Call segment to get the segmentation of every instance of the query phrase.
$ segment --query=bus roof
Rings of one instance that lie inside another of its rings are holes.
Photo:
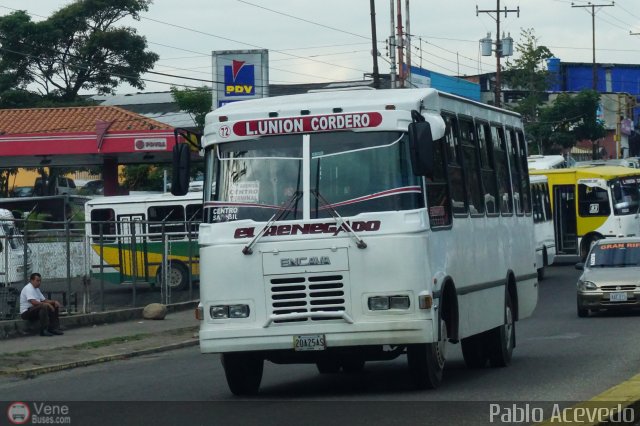
[[[238,114],[247,115],[254,114],[261,117],[266,117],[271,112],[278,112],[278,116],[300,116],[302,110],[309,110],[311,114],[328,113],[334,112],[333,107],[339,107],[344,112],[361,111],[369,109],[380,110],[384,109],[386,105],[392,105],[401,110],[420,110],[423,103],[426,108],[435,105],[439,97],[454,99],[467,104],[480,106],[484,109],[491,109],[495,111],[516,117],[521,117],[518,113],[482,103],[466,98],[429,88],[416,89],[346,90],[322,91],[254,99],[246,101],[229,103],[207,114],[207,125],[214,117]]]
[[[527,157],[528,166],[529,170],[552,169],[565,167],[566,161],[563,155],[531,155]]]
[[[391,131],[406,130],[411,119],[410,111],[420,111],[433,126],[445,128],[440,114],[443,110],[477,117],[485,121],[499,122],[514,127],[522,128],[520,114],[454,95],[427,88],[416,89],[342,90],[317,92],[255,99],[227,104],[207,114],[202,142],[203,147],[213,144],[265,136],[342,131]]]
[[[636,176],[640,175],[640,171],[632,168],[620,166],[582,166],[584,167],[558,169],[530,170],[530,176],[537,175],[545,175],[549,177],[574,176],[575,179],[585,179],[592,178],[611,179],[622,176]]]
[[[175,196],[170,193],[147,194],[135,195],[126,195],[97,197],[86,202],[86,206],[98,206],[118,204],[147,203],[186,201],[203,201],[203,192],[189,192],[183,196]]]

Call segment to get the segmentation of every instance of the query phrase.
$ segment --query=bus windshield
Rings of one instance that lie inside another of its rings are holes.
[[[612,191],[614,210],[616,215],[624,215],[635,214],[638,212],[640,205],[640,193],[639,189],[640,177],[623,177],[625,178],[616,179],[610,184]]]
[[[275,136],[220,145],[217,158],[219,174],[216,193],[213,200],[216,207],[211,218],[213,222],[246,219],[265,221],[288,204],[288,209],[280,220],[302,219],[302,197],[289,204],[294,194],[307,190],[316,195],[311,197],[310,216],[314,218],[331,217],[334,208],[341,216],[352,216],[365,212],[404,210],[419,208],[424,205],[419,179],[413,175],[410,164],[407,134],[399,132],[342,132],[312,134],[310,138],[310,188],[303,188],[303,135]]]

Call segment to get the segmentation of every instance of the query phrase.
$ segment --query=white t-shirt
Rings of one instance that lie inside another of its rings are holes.
[[[39,288],[35,288],[30,282],[22,289],[20,296],[20,312],[21,314],[29,309],[32,305],[28,300],[35,300],[42,301],[46,300]]]

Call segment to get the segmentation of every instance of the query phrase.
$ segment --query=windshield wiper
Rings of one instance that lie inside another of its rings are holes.
[[[290,198],[286,202],[278,213],[275,213],[269,220],[261,231],[242,249],[242,254],[249,255],[253,253],[252,247],[257,243],[260,238],[264,235],[273,223],[281,219],[293,206],[299,199],[302,195],[302,191],[295,191]]]
[[[344,220],[330,203],[322,196],[318,190],[311,190],[311,192],[323,205],[327,207],[330,213],[336,222],[339,228],[338,229],[342,228],[346,229],[351,236],[355,240],[357,248],[362,249],[367,248],[367,244],[360,238],[352,228],[349,223],[350,222]]]

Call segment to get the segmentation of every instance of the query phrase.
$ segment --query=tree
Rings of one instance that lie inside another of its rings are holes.
[[[584,140],[596,141],[606,135],[606,130],[603,123],[597,119],[597,111],[600,99],[599,93],[591,90],[585,90],[575,94],[563,93],[558,96],[553,103],[546,107],[541,107],[539,111],[539,120],[534,123],[530,123],[527,130],[531,136],[540,142],[545,153],[551,153],[560,149],[569,149],[575,145],[577,141]]]
[[[211,89],[205,86],[195,89],[187,89],[181,90],[172,86],[171,89],[172,96],[181,111],[185,111],[189,113],[201,132],[204,128],[206,114],[211,111],[212,105],[212,96]]]
[[[525,92],[525,96],[514,109],[522,115],[525,124],[536,121],[539,107],[545,102],[550,80],[549,74],[546,68],[546,60],[554,56],[546,46],[538,45],[538,39],[535,35],[534,29],[521,29],[521,41],[516,44],[516,51],[520,55],[513,61],[507,61],[504,77],[504,81],[511,87],[515,89],[521,89]]]
[[[139,165],[129,165],[123,168],[122,176],[124,180],[123,185],[127,188],[136,190],[163,191],[163,165],[153,165],[141,164]]]
[[[145,89],[141,75],[153,67],[159,56],[147,50],[146,38],[137,34],[136,29],[129,27],[117,27],[116,23],[126,17],[138,20],[141,12],[148,10],[151,0],[77,0],[59,10],[44,21],[34,22],[26,12],[18,11],[0,18],[0,76],[0,106],[11,106],[21,103],[34,103],[33,95],[40,99],[66,103],[78,101],[80,90],[92,90],[100,94],[111,94],[123,82],[139,89]]]

